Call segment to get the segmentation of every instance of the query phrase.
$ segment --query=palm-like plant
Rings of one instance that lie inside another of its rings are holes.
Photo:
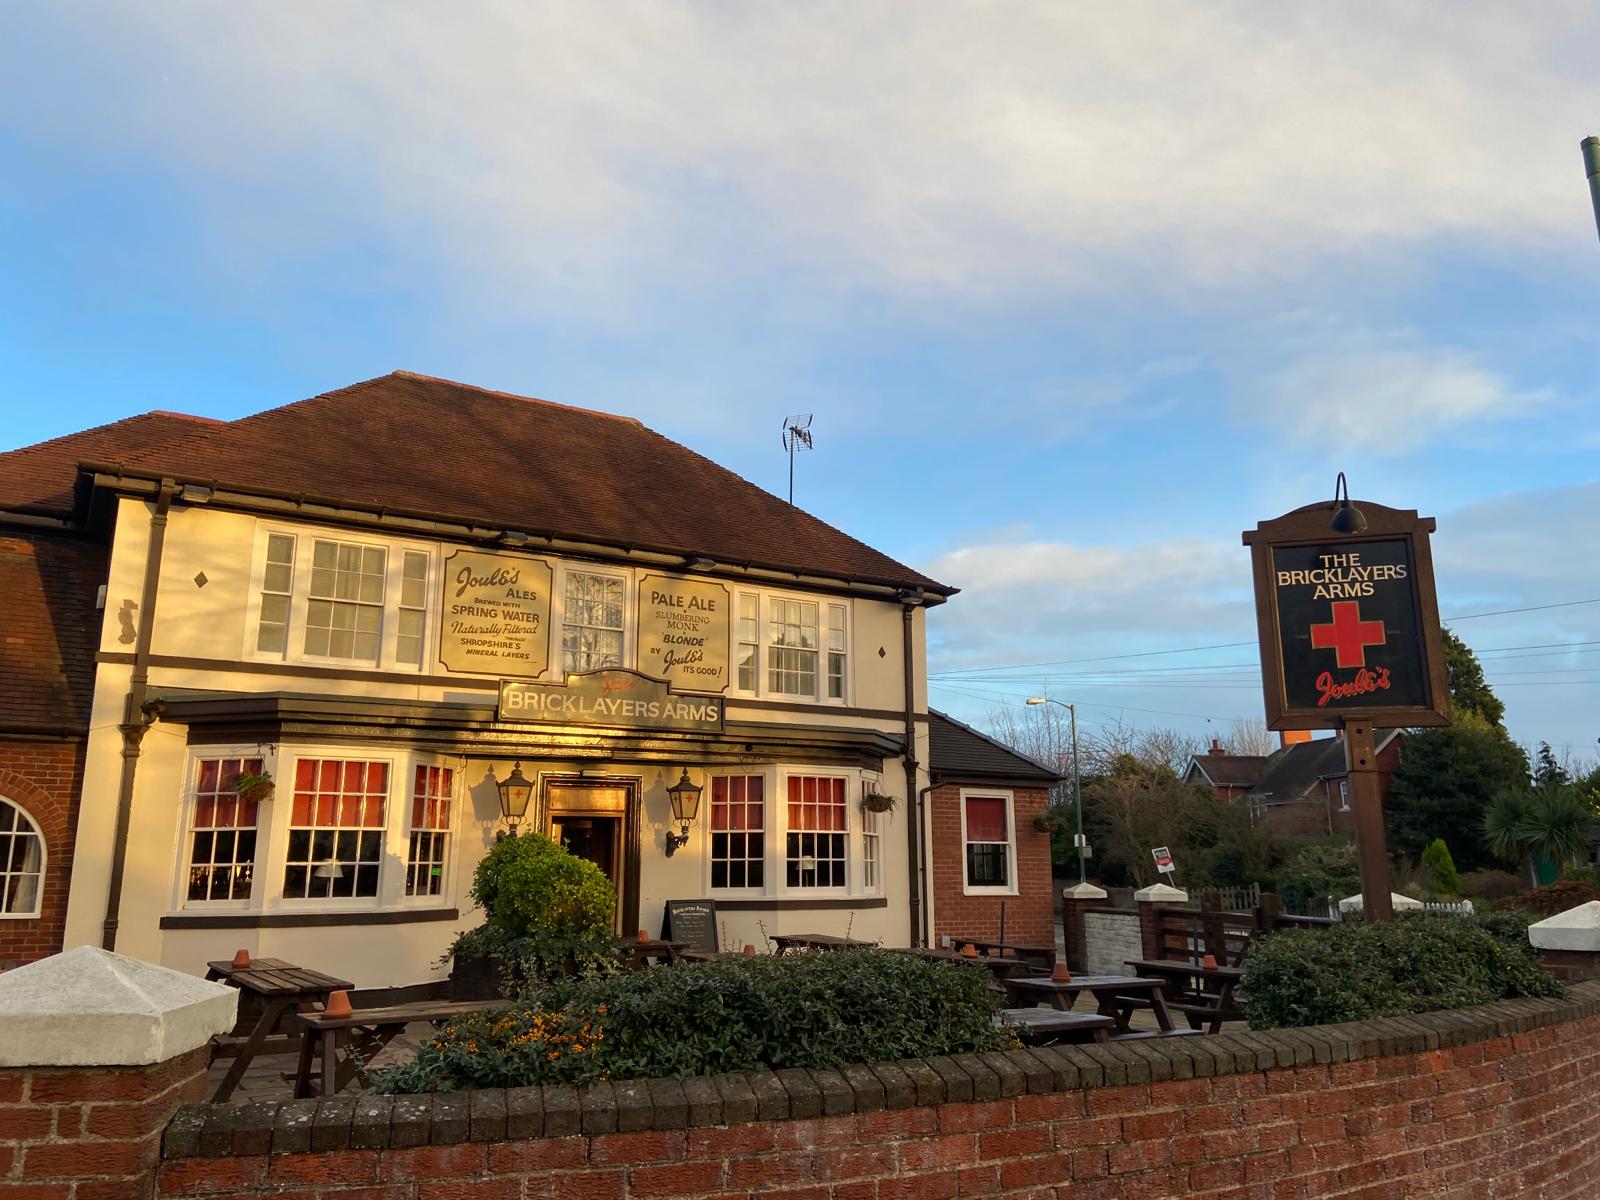
[[[1507,862],[1519,864],[1534,882],[1538,881],[1531,862],[1542,860],[1558,867],[1584,855],[1588,848],[1588,831],[1598,818],[1591,803],[1575,788],[1568,786],[1550,786],[1529,791],[1521,790],[1500,792],[1484,812],[1482,830],[1490,852]]]

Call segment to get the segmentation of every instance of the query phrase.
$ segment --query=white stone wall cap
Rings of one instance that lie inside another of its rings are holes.
[[[1093,884],[1085,882],[1081,882],[1062,889],[1062,895],[1064,899],[1105,899],[1108,895],[1107,891]]]
[[[1186,891],[1161,883],[1156,883],[1135,892],[1133,897],[1140,902],[1186,902],[1189,897]]]
[[[1528,935],[1530,943],[1539,949],[1600,952],[1600,901],[1590,901],[1529,925]]]
[[[1418,910],[1424,907],[1424,903],[1411,897],[1391,892],[1391,907],[1396,910]],[[1364,903],[1362,894],[1357,894],[1340,900],[1338,906],[1341,912],[1364,911]]]
[[[0,975],[0,1067],[32,1066],[145,1065],[165,1061],[207,1044],[211,1037],[234,1027],[239,990],[91,946],[79,946]]]

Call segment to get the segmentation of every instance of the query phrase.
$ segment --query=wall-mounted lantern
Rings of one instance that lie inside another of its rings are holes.
[[[703,786],[691,783],[686,769],[682,769],[680,780],[668,788],[673,820],[679,823],[679,832],[675,834],[668,830],[665,841],[665,853],[669,858],[688,842],[688,828],[696,821]]]
[[[518,760],[509,776],[497,781],[502,816],[508,823],[510,836],[516,836],[518,823],[524,818],[534,789],[534,783],[523,776]]]

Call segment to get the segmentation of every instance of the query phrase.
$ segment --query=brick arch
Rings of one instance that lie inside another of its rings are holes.
[[[37,827],[44,841],[45,865],[39,917],[0,920],[0,968],[26,963],[59,951],[65,943],[66,917],[75,847],[76,801],[82,783],[82,743],[8,743],[0,739],[0,795],[20,808]]]
[[[65,815],[62,806],[45,791],[26,777],[9,770],[0,769],[0,795],[14,802],[27,811],[42,831],[60,822]]]

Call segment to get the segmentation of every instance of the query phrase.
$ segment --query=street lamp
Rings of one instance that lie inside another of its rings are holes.
[[[1032,706],[1053,703],[1069,711],[1071,719],[1071,729],[1073,772],[1073,793],[1076,822],[1075,842],[1080,870],[1080,883],[1086,883],[1086,845],[1083,829],[1083,818],[1075,705],[1045,697],[1028,697],[1025,703]]]
[[[1583,139],[1581,146],[1598,228],[1600,230],[1600,137],[1591,136]]]

